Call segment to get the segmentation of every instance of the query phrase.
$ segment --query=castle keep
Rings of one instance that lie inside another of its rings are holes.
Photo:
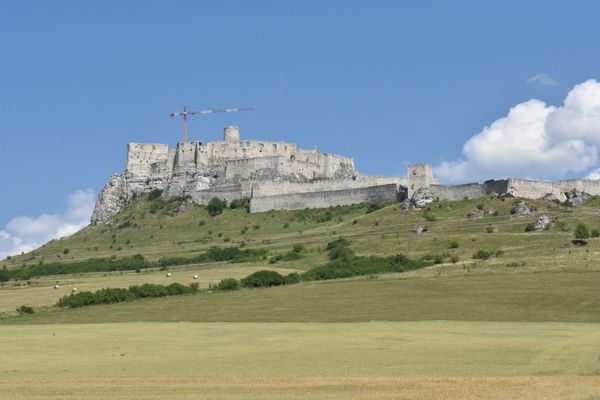
[[[556,182],[526,180],[513,178],[461,185],[440,185],[434,178],[430,164],[411,164],[405,177],[367,176],[357,172],[352,158],[311,150],[302,150],[292,143],[256,140],[241,140],[239,127],[229,126],[224,128],[223,140],[204,143],[199,141],[181,142],[173,149],[164,144],[128,143],[126,172],[113,175],[100,193],[91,219],[91,223],[106,223],[137,195],[160,188],[166,196],[188,196],[193,202],[206,205],[214,196],[229,201],[244,198],[250,199],[250,212],[319,208],[368,202],[387,202],[409,200],[425,190],[429,196],[450,200],[482,197],[493,193],[526,198],[540,198],[547,196],[564,201],[566,192],[575,189],[594,195],[600,195],[600,180],[568,180]]]

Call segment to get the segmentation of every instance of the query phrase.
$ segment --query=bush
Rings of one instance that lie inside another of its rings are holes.
[[[161,189],[153,189],[153,190],[149,192],[148,199],[150,201],[156,200],[156,199],[160,198],[163,192]]]
[[[297,244],[293,245],[292,251],[295,253],[300,253],[304,251],[304,245],[300,244]]]
[[[535,230],[535,223],[531,222],[525,226],[524,232],[531,232]]]
[[[454,240],[450,242],[449,247],[451,249],[455,249],[459,247],[459,242],[455,240]]]
[[[451,259],[451,262],[455,264],[456,263],[460,260],[459,256],[455,255],[452,255],[450,261]]]
[[[9,281],[11,277],[11,273],[8,270],[6,266],[2,266],[4,267],[0,270],[0,282],[5,282]]]
[[[225,291],[238,290],[240,286],[239,281],[233,278],[224,278],[216,285],[215,289]]]
[[[384,205],[377,203],[370,203],[367,208],[366,213],[367,214],[374,212],[384,207],[382,206]]]
[[[101,289],[95,292],[86,291],[62,297],[57,304],[60,307],[67,307],[76,308],[89,305],[100,304],[107,304],[131,301],[140,298],[160,297],[193,293],[198,290],[197,284],[188,286],[176,282],[167,286],[156,284],[148,284],[130,286],[129,288],[109,288]]]
[[[34,313],[34,309],[32,307],[24,305],[23,305],[15,310],[21,314],[32,314]]]
[[[114,258],[91,258],[85,261],[69,263],[49,263],[42,265],[30,265],[17,270],[8,271],[11,277],[15,279],[25,280],[39,276],[58,275],[75,273],[98,272],[103,272],[129,270],[135,270],[139,268],[145,268],[149,266],[141,254],[118,259]]]
[[[213,197],[209,202],[207,208],[209,215],[214,216],[221,214],[226,207],[227,204],[225,200],[222,200],[216,197]]]
[[[490,225],[486,227],[486,231],[489,235],[490,234],[494,233],[495,230],[494,230],[493,226]]]
[[[576,226],[574,234],[575,239],[581,240],[586,239],[590,237],[590,233],[588,228],[586,224],[581,223]]]
[[[345,278],[355,276],[374,275],[372,274],[391,272],[403,272],[430,266],[431,262],[420,260],[411,260],[402,254],[385,258],[377,257],[352,257],[345,259],[335,259],[322,266],[312,268],[301,275],[301,280],[324,280]]]
[[[600,237],[600,230],[598,229],[592,229],[591,232],[591,236],[592,238],[596,238]]]
[[[65,255],[69,254],[70,250],[67,248],[66,247],[63,251],[64,256]]]
[[[287,253],[278,255],[271,258],[270,263],[272,264],[281,261],[291,261],[298,260],[303,258],[301,254],[293,251]]]
[[[231,200],[230,206],[229,204],[230,209],[242,208],[246,208],[246,210],[249,206],[249,199],[247,198],[243,198],[241,199],[236,199],[232,201]]]
[[[264,287],[277,286],[286,284],[285,277],[274,271],[262,270],[263,271],[258,271],[246,277],[241,280],[241,285],[244,287]]]
[[[426,221],[433,222],[437,220],[436,216],[434,214],[431,210],[426,210],[423,214],[423,216]]]
[[[479,250],[473,254],[472,258],[475,259],[487,260],[488,259],[492,256],[492,253],[488,251],[484,250]]]

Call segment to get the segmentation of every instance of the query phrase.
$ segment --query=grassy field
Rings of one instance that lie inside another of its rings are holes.
[[[523,398],[567,398],[590,399],[600,395],[600,324],[458,322],[374,322],[370,323],[209,323],[132,323],[65,325],[1,326],[0,353],[4,355],[0,376],[0,398],[25,398],[36,394],[51,398],[99,398],[122,386],[127,393],[152,398],[288,398],[292,397],[333,398],[403,398],[431,398],[443,393],[445,398],[477,398],[479,394],[492,398],[514,393]]]
[[[446,320],[600,322],[600,272],[546,272],[540,273],[485,274],[401,279],[397,278],[382,279],[312,282],[282,287],[258,289],[245,289],[233,292],[204,293],[166,298],[138,300],[133,302],[62,310],[56,309],[29,315],[0,319],[0,324],[79,323],[144,321],[149,322],[171,321],[292,322],[333,322]]]
[[[267,249],[268,257],[239,265],[226,262],[169,267],[170,279],[158,267],[133,271],[46,276],[0,284],[0,398],[252,398],[385,399],[546,398],[599,400],[600,390],[600,239],[592,238],[585,248],[572,245],[574,226],[584,221],[591,228],[600,227],[600,211],[597,198],[576,209],[534,200],[537,211],[533,216],[518,218],[511,215],[512,199],[490,199],[432,203],[430,211],[402,211],[397,203],[368,214],[366,205],[319,210],[249,214],[237,208],[211,218],[203,207],[188,205],[181,212],[178,201],[167,201],[161,208],[141,197],[109,225],[90,226],[71,237],[49,243],[38,250],[0,262],[10,270],[26,265],[79,261],[95,257],[123,257],[139,253],[152,263],[164,256],[198,255],[213,246]],[[282,287],[196,294],[70,309],[58,309],[52,305],[75,286],[81,291],[146,283],[190,283],[195,273],[202,289],[225,277],[241,278],[260,269],[275,270],[283,274],[307,270],[327,262],[326,244],[343,236],[358,255],[387,256],[402,253],[412,258],[440,254],[445,262],[419,270],[332,281],[303,283]],[[528,234],[524,227],[545,213],[555,221],[549,230]],[[271,257],[289,252],[296,243],[305,246],[300,260],[270,264]],[[35,306],[33,315],[14,315],[20,305]],[[487,210],[486,217],[472,220],[466,215],[477,208]],[[487,250],[492,256],[487,260],[472,259],[477,250]],[[426,225],[428,231],[418,235],[413,232],[416,225]]]

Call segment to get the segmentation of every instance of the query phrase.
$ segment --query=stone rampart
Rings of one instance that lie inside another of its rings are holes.
[[[240,199],[242,198],[241,186],[239,185],[232,185],[228,186],[218,187],[202,190],[197,191],[190,194],[193,202],[203,205],[207,205],[211,199],[215,197],[225,200],[229,203],[233,200]]]
[[[270,196],[252,197],[250,203],[250,212],[261,212],[273,210],[298,210],[308,208],[325,208],[340,205],[348,205],[362,203],[376,203],[397,201],[398,196],[396,183],[378,186],[348,189],[318,192],[298,193]]]
[[[390,184],[401,185],[405,182],[401,177],[365,176],[354,179],[343,179],[319,180],[308,183],[280,182],[258,182],[253,184],[252,189],[252,195],[260,197],[278,195],[283,193],[287,194],[300,193],[307,193],[325,191],[330,191],[355,188],[370,187]]]
[[[484,185],[477,183],[468,183],[470,184],[452,185],[441,185],[437,184],[429,186],[429,189],[433,196],[442,200],[448,200],[452,201],[461,200],[465,198],[471,199],[485,197],[486,195],[486,191]]]

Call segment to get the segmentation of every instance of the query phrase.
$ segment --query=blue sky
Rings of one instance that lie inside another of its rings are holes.
[[[592,1],[502,1],[494,2],[470,1],[251,1],[4,1],[0,5],[0,232],[15,235],[15,218],[53,216],[64,222],[78,198],[90,202],[112,173],[123,171],[127,141],[174,143],[181,139],[181,124],[166,115],[185,104],[192,108],[250,106],[255,112],[201,117],[190,122],[190,137],[206,141],[220,138],[225,124],[238,124],[245,138],[280,139],[354,157],[359,170],[369,174],[404,175],[406,162],[430,162],[446,181],[466,181],[517,173],[544,178],[586,175],[598,167],[594,138],[596,124],[575,138],[585,146],[573,150],[572,140],[565,142],[559,127],[552,134],[552,152],[539,155],[541,163],[513,168],[511,159],[493,159],[498,168],[482,165],[478,157],[491,147],[469,140],[500,118],[508,117],[510,129],[499,126],[500,135],[520,132],[523,119],[560,120],[553,125],[562,126],[569,109],[554,119],[547,116],[550,105],[560,107],[576,85],[600,77],[600,54],[598,50],[600,3]],[[596,88],[594,81],[573,97],[594,103]],[[523,112],[510,115],[508,110],[524,102]],[[529,99],[540,99],[545,106],[526,103]]]

